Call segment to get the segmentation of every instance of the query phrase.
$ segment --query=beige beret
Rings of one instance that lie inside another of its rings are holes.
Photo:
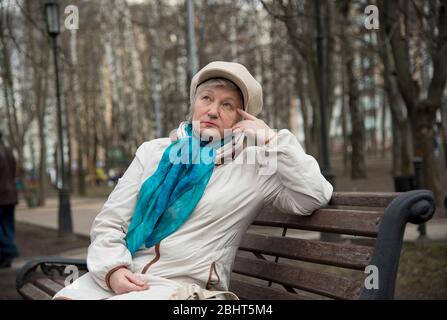
[[[193,78],[191,82],[190,93],[191,105],[193,102],[197,87],[203,82],[213,78],[224,78],[233,82],[241,91],[243,96],[244,110],[249,113],[255,116],[261,112],[263,106],[262,91],[262,87],[243,65],[238,63],[219,61],[215,61],[208,64],[199,71]]]

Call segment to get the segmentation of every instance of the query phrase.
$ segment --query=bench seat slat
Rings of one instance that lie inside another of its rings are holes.
[[[21,287],[19,291],[20,291],[21,295],[27,299],[34,300],[51,300],[52,297],[42,290],[37,287],[31,283],[27,283]]]
[[[289,214],[276,212],[272,209],[268,209],[258,215],[253,223],[254,225],[280,227],[326,232],[371,237],[377,237],[379,227],[383,212],[375,211],[342,210],[334,209],[321,209],[310,216],[301,216],[294,214]]]
[[[328,205],[337,206],[348,206],[371,207],[380,207],[384,208],[388,206],[391,202],[393,200],[402,193],[392,192],[334,192],[330,201]]]
[[[57,278],[53,278],[54,281],[60,285],[64,287],[65,287],[65,279],[60,277],[55,277]]]
[[[280,291],[280,290],[243,281],[234,279],[231,279],[229,289],[237,295],[240,299],[247,300],[304,300],[315,299],[315,296],[308,295],[301,293],[290,293],[286,291]]]
[[[239,247],[240,250],[248,251],[287,258],[291,259],[355,269],[362,270],[368,265],[372,255],[373,248],[363,246],[347,244],[325,242],[313,240],[306,240],[294,238],[284,237],[269,236],[257,234],[247,233],[244,237]]]
[[[247,258],[237,256],[235,260],[233,271],[248,276],[250,276],[278,283],[325,296],[330,298],[341,299],[355,299],[360,295],[361,287],[361,283],[347,278],[332,274],[312,271],[299,267],[287,264],[276,263],[271,261]]]
[[[63,287],[62,285],[48,278],[40,278],[42,279],[38,279],[34,282],[36,286],[37,287],[47,293],[52,297],[59,291],[64,288]]]

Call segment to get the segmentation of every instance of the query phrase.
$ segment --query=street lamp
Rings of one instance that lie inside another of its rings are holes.
[[[59,68],[59,59],[57,38],[60,33],[59,14],[59,5],[57,0],[47,0],[44,5],[45,13],[44,11],[47,28],[47,32],[51,36],[52,40],[53,53],[55,69],[55,82],[57,106],[58,132],[59,146],[59,154],[60,170],[59,175],[60,179],[60,183],[58,183],[59,195],[59,204],[58,219],[59,235],[62,236],[71,235],[73,232],[71,214],[71,208],[69,194],[69,190],[67,184],[67,174],[65,169],[64,154],[64,137],[63,130],[65,129],[63,123],[62,118],[63,109],[61,95],[61,86]]]
[[[45,10],[45,18],[47,27],[47,31],[50,36],[54,37],[58,36],[60,32],[59,15],[59,5],[57,1],[58,0],[49,0],[44,3]]]

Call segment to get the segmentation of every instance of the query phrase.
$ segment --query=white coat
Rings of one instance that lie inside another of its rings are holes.
[[[306,154],[296,138],[289,130],[279,130],[276,136],[268,144],[261,146],[247,147],[231,162],[216,166],[201,199],[187,221],[175,232],[151,248],[141,247],[133,257],[127,249],[124,239],[135,207],[139,191],[143,182],[154,173],[165,149],[170,143],[170,138],[162,138],[143,143],[137,150],[135,158],[105,203],[101,211],[94,220],[91,231],[91,243],[88,249],[87,263],[89,272],[56,294],[54,298],[81,299],[168,299],[173,290],[185,283],[195,283],[204,288],[215,290],[228,290],[230,276],[235,255],[239,244],[246,230],[264,206],[271,204],[281,211],[303,215],[309,215],[315,210],[327,204],[333,192],[333,186],[322,176],[317,161],[311,156]],[[108,283],[111,272],[123,266],[149,279],[149,290],[119,295],[115,295],[111,290]],[[274,164],[273,171],[268,174],[264,158],[258,156],[264,152]],[[247,159],[257,159],[251,164],[240,160]]]

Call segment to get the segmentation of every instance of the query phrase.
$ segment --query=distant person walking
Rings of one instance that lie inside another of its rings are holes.
[[[14,156],[12,152],[3,142],[2,138],[2,134],[0,131],[0,268],[6,268],[10,267],[13,259],[19,255],[19,253],[14,241],[15,235],[15,226],[14,215],[15,207],[18,202],[18,194],[15,182],[16,164]]]

